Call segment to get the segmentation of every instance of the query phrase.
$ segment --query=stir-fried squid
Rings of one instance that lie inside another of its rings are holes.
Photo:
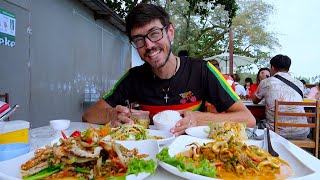
[[[195,142],[191,144],[189,144],[190,150],[186,152],[182,152],[176,155],[176,158],[181,160],[185,163],[192,164],[192,163],[196,165],[200,160],[208,159],[212,164],[214,164],[217,170],[217,176],[221,178],[230,178],[241,177],[246,178],[256,176],[268,177],[275,178],[286,178],[293,174],[293,170],[291,168],[288,163],[277,157],[273,157],[266,151],[253,145],[248,146],[241,142],[236,142],[232,136],[228,142],[222,141],[210,142],[206,144],[201,145]],[[285,169],[286,172],[281,173],[281,168]],[[236,176],[234,177],[232,175],[232,174]]]
[[[89,129],[87,130],[79,136],[71,137],[64,139],[60,138],[60,146],[56,143],[51,146],[48,145],[44,148],[36,150],[33,158],[21,165],[21,173],[24,179],[41,179],[43,178],[50,179],[68,177],[76,177],[85,179],[89,179],[114,176],[121,176],[125,175],[132,159],[141,159],[146,157],[149,155],[141,154],[139,155],[136,149],[131,150],[127,149],[121,145],[116,143],[112,140],[101,139],[95,131]]]

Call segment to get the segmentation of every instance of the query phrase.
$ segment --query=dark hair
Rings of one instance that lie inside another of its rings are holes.
[[[249,82],[250,84],[248,88],[250,88],[250,87],[253,83],[252,79],[249,77],[245,78],[245,80],[244,89],[247,90],[247,86],[246,83]]]
[[[269,71],[270,74],[270,69],[268,68],[260,68],[257,74],[256,79],[257,83],[261,83],[259,82],[261,81],[259,77],[260,72],[265,70]]]
[[[187,50],[182,50],[178,52],[178,55],[179,57],[184,56],[189,56],[189,54]]]
[[[278,71],[289,71],[289,69],[291,65],[291,60],[288,56],[279,54],[275,56],[270,60],[271,67],[272,66]]]
[[[207,61],[209,62],[216,67],[219,68],[219,62],[217,60],[213,59]]]
[[[251,86],[253,83],[253,82],[251,78],[249,77],[247,78],[245,78],[245,82],[249,82]]]
[[[304,84],[306,84],[306,81],[302,79],[303,80],[299,80]]]
[[[141,27],[149,23],[154,20],[159,19],[164,27],[170,24],[170,17],[167,13],[161,6],[157,6],[152,4],[140,3],[129,12],[125,19],[126,23],[126,33],[130,40],[131,40],[131,36],[130,35],[133,28]]]
[[[240,82],[240,80],[241,80],[239,75],[237,74],[233,74],[231,77],[233,78],[235,82]]]

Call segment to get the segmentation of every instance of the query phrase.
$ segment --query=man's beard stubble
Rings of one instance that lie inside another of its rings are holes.
[[[162,63],[164,64],[162,64],[158,67],[157,68],[153,67],[149,64],[152,68],[153,69],[158,69],[164,67],[167,62],[168,62],[170,55],[172,51],[172,47],[171,42],[169,39],[169,37],[167,34],[167,38],[169,42],[169,48],[167,56],[164,62]],[[151,50],[153,50],[158,49],[156,47],[152,47],[150,50],[149,48],[145,54],[149,54]],[[144,61],[146,62],[145,59]]]

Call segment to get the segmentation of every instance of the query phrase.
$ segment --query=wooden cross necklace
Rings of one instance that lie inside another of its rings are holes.
[[[175,57],[176,59],[176,64],[175,71],[173,75],[170,79],[168,88],[167,89],[166,91],[163,87],[162,89],[165,94],[164,99],[165,99],[165,103],[168,103],[168,98],[169,100],[168,92],[169,94],[171,84],[174,77],[178,69],[178,61],[177,57]]]

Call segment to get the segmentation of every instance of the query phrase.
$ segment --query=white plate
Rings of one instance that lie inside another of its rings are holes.
[[[188,128],[185,130],[186,134],[188,134],[188,135],[200,138],[207,139],[209,130],[210,130],[209,126],[197,126]]]
[[[20,168],[21,164],[25,163],[27,160],[31,159],[34,155],[34,151],[24,155],[10,160],[0,162],[0,180],[19,180],[21,179]],[[154,159],[155,162],[157,162],[156,155],[159,151],[158,143],[154,140],[144,140],[142,141],[119,141],[120,144],[129,149],[137,148],[140,155],[141,154],[149,154],[149,156],[145,159],[150,159],[150,158]],[[138,176],[132,175],[127,176],[126,179],[129,180],[140,180],[145,178],[149,176],[151,174],[149,173],[139,173]]]
[[[158,145],[162,145],[167,144],[173,141],[175,137],[175,135],[169,132],[165,131],[156,130],[148,129],[149,133],[149,135],[156,136],[160,136],[164,138],[162,139],[156,140],[158,144]],[[50,143],[52,144],[56,142],[59,143],[59,139],[60,138],[62,138],[62,136],[60,136],[60,137],[56,139],[55,139]],[[120,142],[121,142],[121,140],[117,140]],[[130,139],[129,141],[131,141]]]
[[[208,137],[208,133],[210,129],[209,126],[197,126],[195,127],[191,127],[185,130],[187,131],[185,131],[188,135],[204,139],[210,139],[206,137]],[[263,136],[263,129],[257,129],[255,133],[258,135],[256,136]],[[271,138],[275,137],[273,136],[275,135],[271,134]],[[248,128],[252,131],[254,129],[252,128]]]
[[[274,148],[279,154],[281,158],[290,164],[293,169],[294,169],[295,173],[291,178],[296,179],[294,178],[299,178],[303,179],[308,177],[305,177],[314,173],[316,173],[306,165],[304,164],[293,154],[282,144],[276,141],[273,141],[272,144]],[[182,136],[177,137],[169,147],[169,155],[172,157],[176,155],[177,153],[185,151],[189,149],[190,148],[185,146],[189,144],[197,141],[199,144],[210,142],[210,140],[208,139],[203,139],[195,137],[193,137],[185,135],[180,135]],[[216,178],[211,178],[200,175],[195,174],[188,172],[181,172],[175,167],[163,162],[159,162],[159,165],[162,167],[166,170],[178,176],[188,179],[207,180],[211,180]],[[262,141],[249,140],[245,143],[248,145],[255,145],[259,147],[262,147]]]
[[[148,129],[150,135],[155,136],[160,136],[164,138],[162,139],[157,140],[158,144],[161,145],[167,144],[173,141],[175,137],[175,135],[169,132],[165,131],[156,130]]]

